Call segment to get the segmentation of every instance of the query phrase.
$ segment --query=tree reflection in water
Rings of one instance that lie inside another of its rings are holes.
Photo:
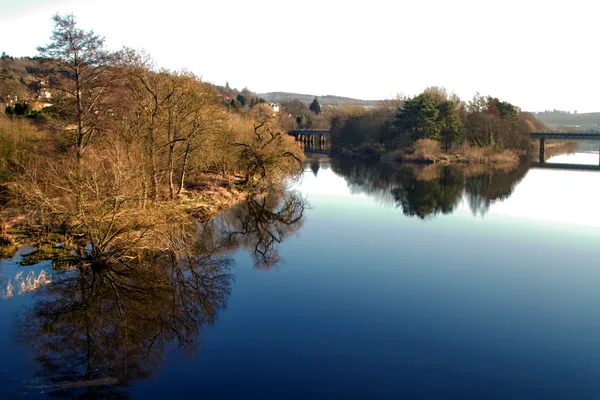
[[[221,224],[220,236],[224,238],[227,246],[231,248],[243,247],[251,251],[255,266],[259,268],[270,268],[280,261],[278,246],[285,238],[299,230],[303,223],[303,219],[306,202],[296,193],[289,193],[280,197],[271,195],[259,198],[254,198],[214,220],[216,224]]]
[[[441,213],[446,214],[452,213],[464,197],[466,199],[473,214],[485,215],[493,202],[509,197],[517,185],[524,177],[528,170],[528,163],[524,163],[509,169],[477,166],[453,165],[455,166],[421,165],[402,166],[377,162],[373,163],[361,161],[351,157],[341,156],[332,158],[332,170],[346,179],[352,193],[364,193],[375,198],[381,204],[401,208],[405,215],[426,219]]]
[[[219,312],[226,307],[233,280],[231,252],[241,246],[251,250],[257,266],[271,267],[279,260],[278,244],[302,225],[304,201],[297,194],[253,199],[207,223],[182,225],[175,229],[171,248],[163,253],[113,265],[98,264],[55,272],[53,282],[36,293],[34,305],[18,320],[17,338],[29,348],[39,366],[35,379],[28,383],[28,387],[51,392],[53,396],[75,398],[85,397],[118,398],[127,396],[123,387],[135,380],[148,377],[163,365],[167,348],[180,347],[192,358],[199,350],[199,342],[202,330],[214,324]]]

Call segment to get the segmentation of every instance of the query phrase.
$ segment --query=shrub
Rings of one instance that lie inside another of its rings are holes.
[[[427,159],[434,159],[442,153],[440,145],[438,141],[430,139],[420,139],[415,142],[413,146],[413,155],[420,158]]]

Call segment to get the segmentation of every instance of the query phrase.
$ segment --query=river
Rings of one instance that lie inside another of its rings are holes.
[[[207,225],[193,266],[172,278],[174,291],[153,288],[154,275],[132,275],[124,270],[95,272],[84,279],[74,271],[53,271],[51,262],[19,267],[20,256],[0,262],[0,283],[4,299],[0,301],[0,398],[143,398],[272,399],[345,398],[594,399],[600,391],[600,172],[519,168],[513,171],[456,168],[404,168],[378,163],[370,164],[347,158],[314,155],[308,159],[303,177],[290,185],[290,195],[270,201],[253,201],[224,214]],[[584,151],[553,157],[549,162],[598,165],[598,153]]]

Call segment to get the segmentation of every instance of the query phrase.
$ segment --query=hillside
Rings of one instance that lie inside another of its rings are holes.
[[[39,59],[26,57],[22,58],[13,58],[3,53],[0,59],[0,103],[7,103],[11,100],[26,100],[31,101],[40,97],[40,90],[42,86],[42,79],[35,75],[40,71]]]
[[[600,112],[588,113],[573,113],[565,111],[554,110],[535,113],[532,113],[535,117],[551,129],[565,130],[590,131],[600,131]]]
[[[316,97],[321,105],[343,105],[350,104],[366,106],[374,106],[379,102],[376,100],[364,100],[338,96],[332,95],[319,96],[317,95],[282,92],[269,92],[267,93],[259,93],[258,96],[263,98],[268,101],[278,102],[289,101],[296,99],[306,104],[310,104],[314,99]]]
[[[18,102],[25,102],[30,104],[34,108],[42,108],[50,99],[49,91],[45,88],[50,77],[43,64],[44,60],[38,57],[12,57],[3,53],[0,57],[0,112],[3,112],[6,106]],[[228,103],[241,95],[247,100],[249,104],[252,102],[256,103],[259,99],[255,94],[245,89],[241,91],[223,86],[212,85],[223,103]]]

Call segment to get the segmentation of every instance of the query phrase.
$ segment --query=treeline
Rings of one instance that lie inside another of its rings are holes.
[[[499,149],[527,149],[530,144],[528,134],[533,131],[543,129],[543,125],[530,114],[522,112],[518,107],[490,96],[476,95],[471,101],[465,102],[453,94],[448,94],[444,88],[431,87],[415,97],[405,98],[384,102],[377,107],[368,110],[358,107],[350,107],[332,119],[331,127],[332,141],[336,148],[354,148],[365,145],[380,146],[390,149],[408,146],[421,139],[430,139],[438,142],[446,152],[459,145],[488,146]]]
[[[123,257],[136,249],[167,249],[173,222],[181,222],[198,210],[224,203],[223,195],[242,191],[262,192],[279,188],[286,177],[301,173],[303,156],[291,137],[284,134],[277,118],[270,107],[261,103],[244,113],[228,109],[213,86],[184,71],[170,71],[157,68],[147,54],[128,49],[115,53],[106,51],[102,37],[77,27],[75,17],[55,15],[51,43],[38,49],[41,57],[40,74],[47,78],[47,88],[51,91],[52,112],[36,119],[36,128],[16,116],[0,120],[0,146],[6,150],[0,157],[3,177],[10,189],[9,204],[3,210],[3,234],[14,227],[17,220],[38,232],[61,232],[91,248],[90,256],[107,259]]]
[[[316,96],[311,103],[307,104],[297,99],[289,101],[283,101],[279,104],[281,105],[280,120],[282,124],[287,130],[298,129],[328,129],[330,125],[330,121],[334,108],[327,106],[322,107]]]

